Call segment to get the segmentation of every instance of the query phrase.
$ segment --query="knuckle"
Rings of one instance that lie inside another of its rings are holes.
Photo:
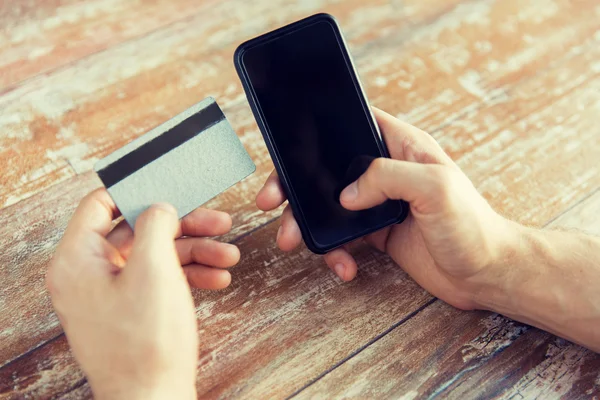
[[[189,217],[187,218],[183,217],[180,221],[181,230],[184,232],[192,232],[197,229],[195,229],[196,225]]]
[[[365,175],[365,177],[368,183],[373,183],[379,180],[379,176],[380,177],[385,174],[389,167],[388,160],[384,158],[376,158],[371,164]]]
[[[446,202],[450,201],[456,194],[457,186],[458,179],[456,171],[446,166],[442,165],[435,165],[432,169],[432,175],[434,182],[435,189],[438,198],[443,201]]]
[[[138,218],[136,222],[136,226],[143,226],[157,219],[162,218],[169,215],[169,211],[159,207],[152,206],[142,213]]]
[[[387,167],[387,159],[381,157],[373,160],[371,165],[371,169],[376,172],[380,172],[384,171]]]
[[[86,207],[91,204],[96,202],[98,197],[106,190],[103,188],[98,188],[84,196],[80,203],[80,207]]]

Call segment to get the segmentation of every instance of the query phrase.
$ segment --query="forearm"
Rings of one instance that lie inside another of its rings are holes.
[[[475,296],[480,308],[491,310],[551,332],[565,338],[581,344],[600,353],[600,238],[577,233],[538,230],[529,228],[517,227],[517,234],[514,242],[502,261],[495,267],[487,284],[482,285]]]

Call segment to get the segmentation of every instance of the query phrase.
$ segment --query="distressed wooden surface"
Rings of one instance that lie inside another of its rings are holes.
[[[312,368],[307,371],[305,362],[315,363],[314,352],[320,353],[334,347],[330,341],[334,341],[336,350],[342,349],[351,354],[345,346],[350,346],[350,350],[359,348],[366,343],[355,343],[355,338],[346,332],[321,332],[319,323],[313,320],[315,312],[329,324],[358,323],[347,315],[358,303],[350,302],[340,294],[331,293],[327,280],[328,272],[322,269],[319,276],[305,280],[286,277],[290,270],[301,274],[314,270],[316,260],[305,252],[302,264],[283,256],[271,248],[257,254],[252,254],[257,245],[272,238],[275,228],[270,223],[269,228],[258,231],[241,242],[242,252],[251,254],[252,258],[244,260],[234,273],[243,280],[232,287],[232,298],[237,297],[245,300],[242,307],[222,292],[216,293],[203,292],[198,300],[200,319],[210,327],[203,332],[209,345],[205,349],[207,358],[202,360],[201,377],[199,392],[212,397],[238,395],[257,396],[274,394],[268,390],[282,391],[295,389],[287,372],[283,381],[279,375],[271,375],[273,369],[283,369],[293,376],[294,366],[300,365],[300,371],[314,374]],[[526,149],[545,139],[542,134],[544,129],[558,118],[573,122],[560,125],[567,135],[577,136],[578,130],[589,131],[591,136],[585,137],[574,154],[564,153],[569,157],[580,157],[581,150],[593,143],[594,126],[592,118],[581,118],[588,123],[582,126],[574,116],[578,115],[579,103],[573,99],[580,98],[585,99],[588,92],[596,95],[584,103],[592,114],[598,111],[598,90],[594,79],[588,79],[590,85],[582,85],[583,94],[574,89],[563,101],[551,101],[544,107],[533,112],[527,105],[536,110],[542,87],[556,83],[554,79],[568,79],[565,73],[572,70],[572,64],[585,65],[585,60],[593,60],[593,52],[585,52],[513,89],[515,99],[491,104],[436,133],[441,142],[446,135],[456,135],[455,140],[459,140],[466,126],[490,125],[491,116],[501,119],[508,112],[512,112],[516,102],[522,112],[513,122],[496,128],[500,131],[518,131],[520,127],[526,127],[522,121],[541,121],[540,127],[528,130],[531,135],[517,135],[513,146],[524,149],[517,158],[510,161],[521,165],[525,180],[538,181],[538,175],[552,169],[555,162],[578,165],[568,158],[563,160],[558,153],[548,159],[542,151],[537,156]],[[527,205],[527,196],[519,196],[510,204],[502,205],[503,197],[499,196],[506,184],[515,178],[510,171],[500,173],[500,182],[493,185],[497,190],[487,192],[493,204],[502,210],[516,209],[515,217],[523,222],[539,224],[550,219],[564,208],[575,203],[585,195],[586,190],[600,182],[595,181],[591,183],[573,181],[573,176],[581,174],[581,170],[573,169],[552,182],[555,193],[533,207]],[[34,367],[42,359],[46,368],[43,375],[53,377],[49,380],[59,388],[76,387],[81,382],[76,373],[77,369],[73,361],[65,362],[64,347],[60,347],[61,351],[47,353],[45,347],[41,356],[36,352],[4,369],[8,376],[17,376],[14,382],[21,383],[27,393],[36,394],[48,390],[46,381],[32,378],[27,371],[40,372]],[[458,155],[459,164],[469,168],[471,175],[476,182],[486,182],[495,177],[496,171],[484,163],[490,158],[488,148],[477,148],[470,158]],[[303,346],[290,352],[295,356],[290,358],[285,351],[292,345],[287,341],[288,335],[298,338],[298,325],[303,333],[305,326],[315,327],[318,343],[297,339]],[[370,278],[373,286],[379,287],[384,282],[396,279],[395,275],[380,275],[382,266],[374,269],[364,268],[357,283],[367,291],[364,274],[374,273],[379,275]],[[406,288],[391,287],[384,297],[368,291],[368,298],[383,299],[391,303],[380,304],[382,308],[392,311],[399,291],[406,293]],[[274,322],[290,312],[294,313],[290,324],[284,319],[277,327],[277,338],[286,345],[279,349],[271,336]],[[272,280],[278,296],[284,294],[297,302],[291,306],[287,301],[280,302],[262,285]],[[337,310],[344,304],[342,313],[337,315],[325,306],[319,306],[315,309],[310,306],[313,301],[331,301],[333,308]],[[383,322],[370,313],[369,320],[377,326],[393,326],[396,321],[392,319]],[[318,371],[334,365],[335,361],[344,359],[343,355],[325,365],[314,368]],[[249,338],[242,333],[250,326],[260,326],[257,331],[252,330]],[[232,309],[214,309],[212,300]],[[236,344],[242,348],[231,349],[230,337],[236,337]],[[215,316],[225,319],[223,326],[211,321]],[[398,311],[384,313],[383,318],[397,316]],[[362,305],[365,301],[365,297],[353,295],[349,299],[359,299]],[[283,284],[280,280],[289,278],[295,285]],[[245,322],[244,315],[253,315],[252,323]],[[254,295],[262,299],[262,303],[253,304]],[[258,260],[269,261],[263,270]],[[580,165],[594,167],[589,159]],[[222,333],[225,326],[229,335],[224,340]],[[209,380],[211,376],[218,376],[218,383]],[[594,156],[599,151],[596,146],[589,157]],[[205,307],[211,308],[210,314],[204,314]],[[537,171],[531,171],[530,166],[538,166]],[[388,272],[401,274],[396,268]],[[342,285],[343,294],[350,289]],[[588,207],[587,216],[595,210]],[[576,189],[580,185],[581,191],[570,192]],[[304,380],[307,376],[300,376],[299,381]],[[280,294],[281,286],[287,289]],[[224,353],[224,348],[234,354]],[[276,382],[268,381],[266,377],[270,377]],[[263,367],[267,372],[259,374]],[[508,157],[509,148],[503,156]],[[594,170],[592,176],[596,176],[598,171]],[[278,387],[277,381],[285,387]],[[246,351],[248,359],[243,359]],[[303,354],[302,348],[309,353]],[[561,140],[570,140],[568,136]],[[494,147],[500,147],[501,141]],[[445,340],[443,334],[439,340]],[[306,268],[305,272],[297,271]],[[252,363],[261,362],[258,366]]]
[[[179,2],[178,6],[158,1],[142,5],[112,1],[44,2],[37,0],[0,13],[0,164],[4,166],[0,189],[0,279],[3,283],[0,309],[0,396],[88,398],[91,394],[66,345],[42,284],[45,266],[77,201],[100,182],[89,170],[94,161],[205,96],[215,95],[257,164],[257,174],[208,204],[233,213],[236,228],[224,239],[239,242],[243,255],[241,265],[233,270],[234,284],[225,291],[195,293],[203,342],[197,391],[205,397],[284,397],[304,388],[299,397],[326,394],[353,397],[450,394],[456,397],[476,397],[488,392],[502,397],[591,397],[598,378],[598,356],[541,332],[483,313],[462,313],[434,301],[385,257],[360,248],[361,269],[357,281],[345,286],[338,282],[315,256],[302,249],[288,257],[273,247],[277,213],[260,214],[253,205],[253,197],[272,166],[232,68],[231,57],[236,45],[248,37],[315,11],[330,11],[341,21],[372,103],[430,131],[461,166],[497,210],[527,224],[542,225],[575,206],[552,223],[597,233],[597,195],[586,198],[600,186],[600,134],[596,117],[600,111],[600,8],[596,1],[387,1],[305,2],[299,9],[290,2]],[[392,367],[376,360],[383,342],[395,348],[403,364]],[[352,391],[345,390],[350,375],[342,373],[351,362],[365,367]],[[369,376],[367,353],[375,369],[390,374],[385,384]],[[450,340],[440,332],[427,343],[425,337],[441,327],[458,335]],[[310,386],[311,382],[341,362],[341,366]],[[458,357],[458,349],[471,349],[466,359]],[[491,336],[492,345],[480,345]]]
[[[448,72],[447,60],[443,56],[446,47],[438,43],[453,34],[463,53],[476,53],[478,48],[487,46],[473,44],[464,30],[478,27],[479,31],[467,33],[478,37],[503,33],[512,9],[505,9],[507,3],[482,2],[463,4],[444,12],[448,6],[445,2],[437,7],[431,1],[426,8],[421,2],[415,11],[405,11],[407,15],[422,15],[422,19],[435,18],[421,26],[409,23],[410,29],[404,27],[402,18],[397,23],[401,26],[396,33],[379,30],[381,39],[361,33],[365,28],[357,22],[352,22],[349,36],[370,37],[366,44],[357,45],[356,60],[374,104],[402,116],[432,132],[456,159],[466,154],[465,170],[474,178],[471,168],[519,168],[512,161],[513,148],[505,146],[513,142],[515,137],[529,134],[527,125],[509,132],[499,130],[507,121],[514,120],[561,97],[559,92],[548,95],[545,85],[556,85],[557,89],[567,91],[593,76],[599,38],[593,35],[597,19],[575,25],[576,36],[567,38],[542,35],[551,30],[570,31],[568,22],[574,19],[556,9],[547,19],[533,23],[544,46],[523,41],[520,33],[504,38],[515,52],[507,54],[489,50],[477,56],[468,65],[456,66],[458,77]],[[245,101],[228,101],[225,97],[224,109],[258,166],[257,174],[213,201],[209,206],[232,212],[237,228],[229,238],[253,229],[272,218],[274,214],[262,215],[254,206],[253,196],[271,168],[271,163],[257,128]],[[0,314],[0,322],[12,332],[9,339],[0,344],[0,355],[7,361],[55,335],[58,328],[46,296],[32,299],[19,296],[7,298]],[[36,207],[46,196],[42,195],[25,207],[39,208],[40,214],[29,214],[23,219],[19,204],[0,213],[7,231],[22,231],[21,240],[10,239],[14,234],[5,236],[3,257],[8,264],[23,256],[23,249],[32,245],[28,231],[36,227],[35,221],[46,219],[44,212],[62,213],[65,220],[78,200],[99,182],[95,181],[84,184],[65,184],[80,193],[62,199],[67,206],[59,209],[55,206]],[[549,49],[562,52],[549,65],[567,64],[563,71],[551,76],[554,81],[543,82],[533,89],[527,87],[519,102],[509,100],[508,91],[526,77],[541,73],[550,67],[532,69],[531,64],[537,65],[536,59],[525,58],[524,62],[515,65],[514,59],[541,47],[545,50],[539,56],[552,54]],[[120,119],[110,135],[103,131],[95,132],[92,140],[75,136],[86,147],[95,140],[103,140],[112,135],[119,145],[125,140],[122,136],[141,112],[146,119],[152,117],[153,108],[143,109],[143,104],[135,102],[101,108],[104,113],[114,112]],[[32,269],[30,273],[8,274],[5,280],[8,287],[20,287],[22,292],[43,292],[42,273],[52,249],[51,243],[42,258],[35,252],[18,268]],[[533,160],[524,173],[533,175],[520,183],[546,185],[529,196],[546,196],[549,190],[554,200],[561,196],[577,196],[578,192],[569,188],[551,187],[555,181],[541,178],[545,171],[534,168]],[[515,171],[506,184],[486,175],[481,182],[484,195],[501,197],[500,201],[508,201],[505,190],[511,184]],[[477,146],[495,154],[494,165],[484,164],[470,165],[468,153]],[[472,115],[489,103],[497,105],[484,120],[468,126],[459,118]],[[153,100],[176,108],[180,97],[161,98],[162,92],[152,93]],[[96,124],[96,114],[73,110],[87,127]],[[69,74],[62,73],[61,77],[50,76],[46,80],[49,85],[63,84]],[[383,24],[382,16],[390,9],[384,4],[382,11],[365,20]],[[104,102],[103,89],[85,98],[90,102]],[[150,96],[142,84],[129,88],[137,96]],[[49,151],[34,140],[21,143],[40,152]],[[564,139],[570,141],[579,132],[577,127],[563,131]],[[29,312],[49,318],[45,324],[29,317]],[[530,223],[545,222],[532,209]],[[473,96],[473,85],[480,85],[485,95]],[[198,98],[198,93],[185,92],[190,104]],[[152,70],[154,81],[161,81],[162,72]],[[83,172],[76,180],[93,179],[93,175]],[[48,224],[48,230],[60,232],[61,226]],[[237,86],[236,76],[230,76],[227,84]],[[538,141],[527,141],[523,146],[537,147]],[[512,215],[512,207],[508,203],[502,212]],[[595,140],[593,127],[583,131]],[[89,75],[92,62],[86,62],[84,72]],[[347,15],[359,15],[338,5]],[[490,62],[497,66],[493,73],[488,72]],[[414,80],[409,89],[406,85],[407,76]],[[464,74],[471,76],[470,85],[464,82]],[[98,54],[95,58],[110,59],[109,55]],[[575,10],[581,15],[588,15],[580,7]],[[490,139],[495,139],[495,148],[489,148]],[[122,114],[121,107],[128,107],[129,114]],[[73,157],[67,161],[71,165],[78,165]],[[37,275],[37,280],[28,280],[29,274]],[[574,46],[565,51],[565,41]],[[543,134],[549,137],[555,133],[543,130]],[[28,163],[18,156],[17,161],[24,165]],[[458,124],[448,127],[449,123],[457,119]],[[592,124],[590,119],[582,119],[583,123]],[[564,3],[563,8],[570,9],[570,3]],[[580,61],[585,63],[583,68],[576,66]],[[487,17],[489,24],[480,25]],[[550,140],[543,145],[552,145],[554,141]],[[55,233],[53,244],[60,236]],[[368,3],[367,10],[375,7]],[[497,184],[505,185],[494,189]]]

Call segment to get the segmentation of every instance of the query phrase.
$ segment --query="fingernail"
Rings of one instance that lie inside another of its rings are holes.
[[[177,215],[177,211],[175,208],[175,207],[168,203],[157,203],[153,205],[153,207],[162,209],[163,210],[172,214],[173,214]]]
[[[278,242],[283,232],[283,226],[280,226],[277,233],[277,237],[276,238]]]
[[[342,192],[340,197],[341,201],[351,202],[355,200],[357,198],[358,194],[358,186],[356,181],[355,181],[344,189]]]
[[[343,280],[344,280],[345,272],[345,268],[344,264],[340,263],[338,263],[334,265],[334,269],[337,275]]]

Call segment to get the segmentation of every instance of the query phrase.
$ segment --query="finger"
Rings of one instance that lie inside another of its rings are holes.
[[[350,281],[355,278],[357,271],[357,266],[356,262],[352,256],[346,249],[339,248],[327,253],[324,257],[325,261],[330,268],[335,272],[338,277],[344,281]]]
[[[240,259],[240,252],[237,246],[227,243],[219,242],[215,240],[204,238],[182,238],[175,241],[176,247],[180,262],[183,265],[194,263],[207,265],[212,267],[223,268],[227,268],[232,267],[238,263]]]
[[[294,217],[290,206],[289,205],[285,207],[280,219],[281,225],[278,231],[276,240],[279,247],[282,251],[289,251],[293,250],[300,245],[302,241],[302,237],[300,229]]]
[[[174,270],[179,269],[180,265],[175,247],[174,240],[180,226],[176,210],[170,204],[155,204],[141,214],[136,221],[134,238],[131,253],[128,263],[122,274],[137,278],[164,276],[172,274]]]
[[[371,234],[365,237],[364,240],[367,244],[381,252],[385,252],[389,235],[390,235],[391,227],[387,227]],[[410,214],[409,216],[406,218],[410,218]]]
[[[104,236],[112,229],[112,221],[120,215],[115,203],[109,195],[105,188],[100,188],[92,192],[83,198],[76,210],[65,232],[65,236],[79,236],[87,232],[93,232]]]
[[[180,237],[182,234],[188,236],[217,236],[222,235],[230,231],[232,223],[230,215],[223,212],[207,209],[199,208],[182,218],[176,237]],[[128,258],[131,251],[131,247],[133,243],[133,231],[126,221],[122,220],[107,236],[107,240],[118,249],[124,258]]]
[[[232,224],[231,216],[227,213],[219,211],[202,208],[198,208],[193,211],[182,218],[181,223],[181,230],[177,233],[187,236],[219,236],[227,233],[231,230]]]
[[[94,234],[90,234],[70,239],[63,238],[53,256],[46,272],[46,284],[55,305],[55,300],[60,293],[67,294],[67,298],[71,295],[80,295],[82,290],[106,284],[110,284],[112,275],[116,273],[124,266],[125,262],[116,248],[109,244],[104,238]]]
[[[202,289],[210,289],[214,290],[221,289],[228,287],[231,282],[231,274],[226,270],[211,268],[207,266],[197,264],[194,264],[183,267],[184,273],[191,287]]]
[[[129,225],[125,220],[121,220],[117,225],[112,231],[110,231],[106,237],[107,241],[120,251],[123,256],[126,258],[130,250],[133,239],[133,231]]]
[[[393,159],[423,163],[434,163],[454,166],[455,164],[434,139],[427,133],[418,128],[400,120],[389,114],[377,108],[373,107],[373,112],[382,133],[391,156]]]
[[[259,209],[263,211],[269,211],[275,209],[285,202],[286,198],[285,194],[276,171],[274,170],[258,193],[256,199],[256,204]]]
[[[112,221],[119,213],[114,203],[104,188],[92,192],[82,199],[69,223],[51,262],[49,274],[50,279],[63,282],[55,282],[56,284],[64,287],[64,282],[70,282],[74,286],[81,283],[85,279],[98,282],[98,279],[106,278],[110,276],[115,265],[122,265],[123,261],[115,248],[105,241],[104,236],[112,228]]]
[[[430,164],[421,164],[384,158],[379,158],[374,160],[365,173],[342,191],[340,198],[342,205],[349,210],[359,210],[373,207],[382,203],[388,199],[402,199],[410,203],[412,208],[424,211],[422,206],[433,199],[444,199],[448,195],[444,192],[448,187],[448,182],[452,177],[454,170],[445,166]]]

